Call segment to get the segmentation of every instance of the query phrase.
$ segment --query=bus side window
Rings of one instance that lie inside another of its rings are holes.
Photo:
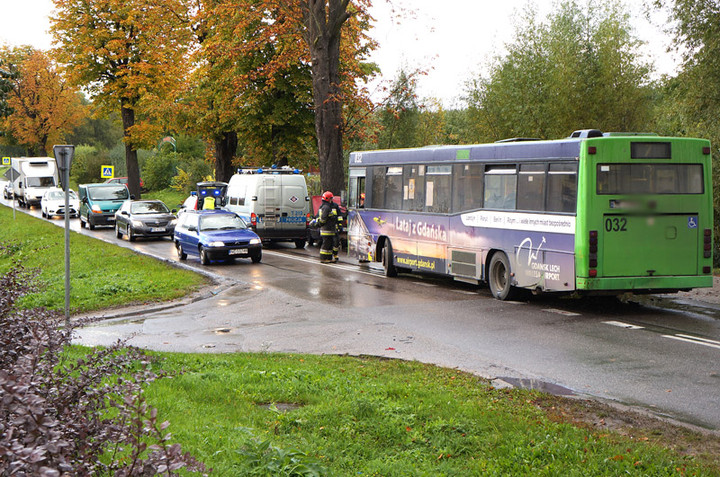
[[[522,164],[520,168],[520,173],[518,179],[518,186],[517,209],[520,210],[541,211],[545,209],[544,199],[545,197],[545,164]]]
[[[384,208],[385,194],[385,189],[386,167],[382,166],[376,166],[372,168],[372,185],[371,208],[377,208],[381,209]]]
[[[491,209],[503,209],[508,210],[515,209],[517,192],[517,182],[516,167],[513,165],[501,165],[497,166],[487,166],[484,178],[485,191],[484,196],[484,207]]]
[[[576,212],[577,190],[577,166],[574,164],[550,164],[547,181],[547,211],[554,212],[563,212],[572,213]],[[598,185],[601,181],[598,177]]]
[[[448,165],[426,167],[426,185],[425,204],[427,212],[445,213],[449,213],[451,208],[452,194],[452,166]]]
[[[424,166],[415,165],[404,166],[403,175],[403,203],[402,210],[413,211],[424,211],[425,183]]]
[[[459,164],[454,166],[453,189],[453,212],[463,212],[482,208],[483,204],[483,176],[484,166],[479,164]]]

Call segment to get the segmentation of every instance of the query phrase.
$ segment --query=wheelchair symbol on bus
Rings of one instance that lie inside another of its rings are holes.
[[[696,229],[698,228],[697,217],[693,216],[689,216],[691,217],[688,217],[688,228],[691,229]]]

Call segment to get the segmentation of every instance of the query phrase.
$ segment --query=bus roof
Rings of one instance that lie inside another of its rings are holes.
[[[568,138],[563,140],[509,142],[472,145],[442,146],[432,146],[417,148],[355,152],[350,153],[350,166],[360,166],[382,164],[408,164],[413,163],[473,161],[497,161],[543,159],[563,159],[576,160],[579,156],[581,142],[586,138]]]

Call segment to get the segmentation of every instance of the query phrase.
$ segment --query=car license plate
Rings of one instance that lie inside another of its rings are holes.
[[[228,251],[229,255],[237,255],[246,254],[248,253],[248,249],[246,248],[242,248],[240,249],[233,249]]]
[[[164,232],[167,230],[163,227],[151,227],[150,230],[152,232]]]

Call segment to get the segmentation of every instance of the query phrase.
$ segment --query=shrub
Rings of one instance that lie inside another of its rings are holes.
[[[177,153],[164,151],[147,158],[143,171],[143,175],[145,186],[148,190],[155,191],[167,189],[171,185],[172,179],[177,173],[178,161],[178,157]]]
[[[124,347],[122,341],[106,349],[95,349],[77,359],[71,359],[69,351],[73,330],[86,323],[63,323],[62,314],[41,309],[21,310],[15,307],[16,300],[33,290],[32,283],[38,272],[26,270],[17,263],[0,278],[0,432],[0,475],[30,475],[49,476],[72,475],[113,475],[122,476],[177,475],[177,470],[184,468],[189,472],[203,472],[205,467],[188,454],[183,454],[180,445],[169,443],[170,435],[165,431],[169,424],[158,420],[156,410],[148,408],[142,392],[144,386],[158,377],[150,370],[149,359],[137,349]],[[0,254],[8,253],[6,247],[0,246]]]

